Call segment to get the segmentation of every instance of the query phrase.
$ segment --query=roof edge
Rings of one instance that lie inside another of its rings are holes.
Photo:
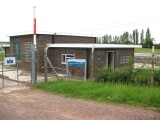
[[[142,45],[135,45],[121,44],[89,44],[77,43],[63,44],[59,43],[61,44],[48,44],[47,43],[48,47],[52,48],[50,47],[57,48],[94,48],[92,47],[97,48],[142,48]]]

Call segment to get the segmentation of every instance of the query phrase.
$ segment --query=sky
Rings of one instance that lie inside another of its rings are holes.
[[[160,43],[160,18],[159,14],[160,10],[160,0],[0,0],[0,41],[9,41],[9,35],[28,33],[33,31],[33,6],[37,6],[36,7],[37,31],[43,33],[55,33],[92,36],[101,36],[105,34],[112,35],[120,35],[127,31],[132,34],[133,29],[138,29],[139,33],[144,29],[145,32],[149,27],[151,32],[151,36],[154,38],[156,43]]]

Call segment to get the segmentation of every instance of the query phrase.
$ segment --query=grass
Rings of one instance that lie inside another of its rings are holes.
[[[1,45],[6,44],[10,44],[10,42],[0,42]]]
[[[2,53],[0,53],[0,61],[4,60],[4,54]]]
[[[160,110],[160,88],[156,87],[149,87],[139,86],[125,85],[119,84],[101,83],[89,82],[83,83],[85,82],[67,81],[61,80],[59,81],[54,81],[50,82],[40,83],[34,85],[35,88],[41,89],[50,93],[54,94],[58,94],[63,95],[69,97],[85,99],[98,101],[101,102],[107,102],[125,104],[144,107],[148,107],[153,108],[157,110]]]
[[[152,49],[150,48],[136,48],[135,51],[135,53],[152,53]],[[160,49],[155,49],[155,53],[160,54]]]

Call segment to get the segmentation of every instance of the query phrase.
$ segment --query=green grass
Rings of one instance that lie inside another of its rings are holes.
[[[137,106],[148,107],[153,108],[157,110],[160,110],[160,88],[156,87],[147,87],[127,85],[117,84],[101,83],[89,82],[83,83],[85,82],[67,81],[62,80],[58,81],[54,81],[50,82],[40,83],[34,85],[35,88],[41,89],[50,93],[54,94],[58,94],[63,95],[69,97],[85,99],[98,101],[101,102],[107,102],[125,104]]]
[[[10,44],[10,42],[0,42],[1,45],[6,44]]]
[[[136,48],[135,51],[135,53],[152,53],[152,49],[150,48]],[[160,49],[155,49],[155,53],[156,53],[160,54]]]
[[[4,60],[4,54],[2,53],[0,53],[0,61]]]

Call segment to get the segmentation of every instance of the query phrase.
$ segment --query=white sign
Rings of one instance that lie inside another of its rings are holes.
[[[16,62],[15,57],[5,57],[5,65],[15,65]]]

